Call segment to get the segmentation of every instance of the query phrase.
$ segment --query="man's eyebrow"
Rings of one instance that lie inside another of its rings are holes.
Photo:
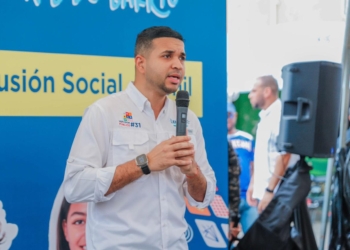
[[[174,50],[166,50],[161,53],[167,53],[171,54],[175,52]]]
[[[166,50],[162,52],[162,54],[167,53],[172,54],[176,52],[173,50]],[[183,56],[186,56],[186,53],[185,52],[181,52],[182,57]]]

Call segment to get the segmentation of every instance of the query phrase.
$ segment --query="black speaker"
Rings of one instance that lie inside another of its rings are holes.
[[[282,101],[282,111],[280,127],[280,131],[278,139],[278,149],[284,151],[300,155],[312,157],[323,158],[333,157],[336,151],[336,143],[338,135],[340,115],[341,93],[341,65],[336,63],[321,61],[315,61],[313,62],[303,62],[288,64],[282,68],[283,87],[281,99]]]

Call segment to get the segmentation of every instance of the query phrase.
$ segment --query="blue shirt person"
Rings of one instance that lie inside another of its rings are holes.
[[[228,139],[235,151],[238,157],[241,168],[240,181],[240,197],[241,199],[239,208],[239,212],[241,216],[241,223],[244,234],[254,222],[258,216],[257,208],[253,206],[249,206],[246,200],[246,195],[249,185],[251,176],[253,173],[254,151],[254,140],[253,136],[246,132],[242,131],[236,129],[237,113],[235,107],[232,103],[227,103],[227,113]]]

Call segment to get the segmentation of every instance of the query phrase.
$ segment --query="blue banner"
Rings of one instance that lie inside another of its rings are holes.
[[[65,235],[60,218],[61,209],[64,205],[61,188],[66,162],[73,139],[85,108],[94,101],[106,95],[123,90],[129,81],[133,79],[133,57],[136,35],[147,27],[163,25],[172,27],[184,36],[187,58],[185,79],[180,88],[190,90],[191,108],[198,116],[202,125],[209,161],[215,172],[217,179],[217,196],[207,209],[197,209],[187,205],[186,218],[189,225],[186,235],[190,249],[227,248],[228,208],[226,121],[226,1],[193,0],[14,0],[1,0],[0,5],[0,169],[0,249],[60,249],[58,241]],[[75,209],[87,209],[83,205]]]

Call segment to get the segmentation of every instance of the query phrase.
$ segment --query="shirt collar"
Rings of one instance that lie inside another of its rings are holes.
[[[127,87],[126,92],[132,101],[137,107],[141,112],[143,111],[148,100],[147,99],[135,86],[133,82],[130,82]]]
[[[130,82],[127,87],[126,90],[126,92],[135,105],[136,105],[141,112],[144,111],[145,107],[148,102],[148,100],[135,86],[133,82]],[[166,111],[169,105],[169,99],[167,95],[164,106],[162,110],[163,113],[166,113]]]
[[[281,104],[281,100],[278,98],[265,110],[261,110],[259,113],[259,115],[260,119],[261,119],[268,116],[269,114],[275,110],[280,108]]]
[[[164,106],[162,110],[163,113],[166,113],[167,110],[169,105],[169,98],[167,95]]]

